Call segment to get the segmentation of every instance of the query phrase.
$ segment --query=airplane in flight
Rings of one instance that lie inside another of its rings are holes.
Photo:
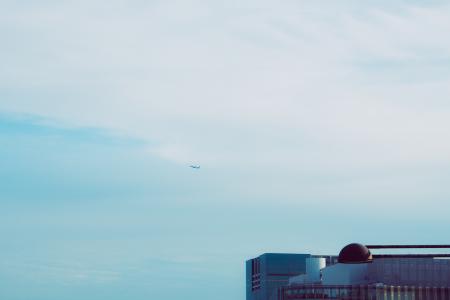
[[[189,167],[193,168],[194,169],[200,169],[200,165],[190,165]]]

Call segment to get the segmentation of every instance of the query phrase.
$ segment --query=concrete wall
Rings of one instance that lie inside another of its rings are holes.
[[[387,259],[376,259],[369,267],[369,276],[370,280],[387,284],[398,285],[434,286],[450,286],[450,260],[444,259],[420,258],[405,258],[399,259],[391,258]]]
[[[323,277],[322,284],[327,285],[341,285],[364,284],[369,281],[368,270],[368,263],[354,264],[343,264],[339,263],[328,267],[322,270]]]

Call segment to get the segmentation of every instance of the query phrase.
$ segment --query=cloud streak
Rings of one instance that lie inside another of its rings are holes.
[[[185,4],[170,0],[146,6],[138,2],[125,7],[121,2],[114,2],[105,10],[102,2],[44,6],[40,9],[15,7],[3,21],[3,28],[10,26],[20,34],[6,37],[11,47],[3,52],[6,67],[2,73],[3,110],[24,112],[47,116],[72,124],[102,127],[147,140],[157,141],[159,146],[151,151],[169,159],[185,162],[189,156],[218,164],[222,161],[241,163],[254,159],[252,144],[273,153],[259,159],[259,163],[281,160],[296,161],[294,154],[281,156],[277,148],[278,137],[289,142],[293,153],[304,154],[299,156],[323,154],[311,159],[317,162],[323,159],[337,161],[326,149],[336,148],[349,153],[343,160],[348,164],[363,151],[374,151],[369,156],[387,164],[405,160],[409,163],[421,160],[447,161],[448,145],[441,137],[446,134],[448,107],[443,100],[448,93],[448,73],[440,70],[443,61],[447,62],[450,45],[444,37],[450,26],[447,17],[450,9],[446,5],[427,7],[403,4],[401,13],[389,6],[348,4],[346,10],[320,3],[289,1],[274,8],[264,2],[260,5],[250,2],[242,7],[193,1]],[[299,144],[317,145],[307,153]],[[366,157],[359,157],[357,164],[372,164]],[[422,111],[425,101],[429,111]],[[248,146],[247,139],[255,142]]]

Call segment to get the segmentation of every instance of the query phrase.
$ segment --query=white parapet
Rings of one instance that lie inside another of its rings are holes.
[[[368,279],[368,263],[354,264],[345,264],[339,263],[328,267],[322,270],[323,276],[322,283],[328,285],[349,285],[362,284],[367,283]]]
[[[289,279],[289,284],[300,284],[315,283],[319,283],[321,280],[321,269],[325,268],[326,264],[326,262],[325,258],[317,257],[309,257],[311,258],[306,258],[306,273],[301,275],[296,276]]]

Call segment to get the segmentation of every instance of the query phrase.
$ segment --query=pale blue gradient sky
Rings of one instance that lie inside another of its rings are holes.
[[[0,298],[9,300],[112,299],[244,299],[244,260],[265,252],[303,252],[335,254],[348,242],[377,243],[445,243],[450,224],[448,217],[450,189],[450,39],[450,6],[443,1],[281,1],[276,3],[269,1],[101,1],[1,1],[0,6],[0,232]],[[192,163],[202,165],[200,171],[188,168]]]

